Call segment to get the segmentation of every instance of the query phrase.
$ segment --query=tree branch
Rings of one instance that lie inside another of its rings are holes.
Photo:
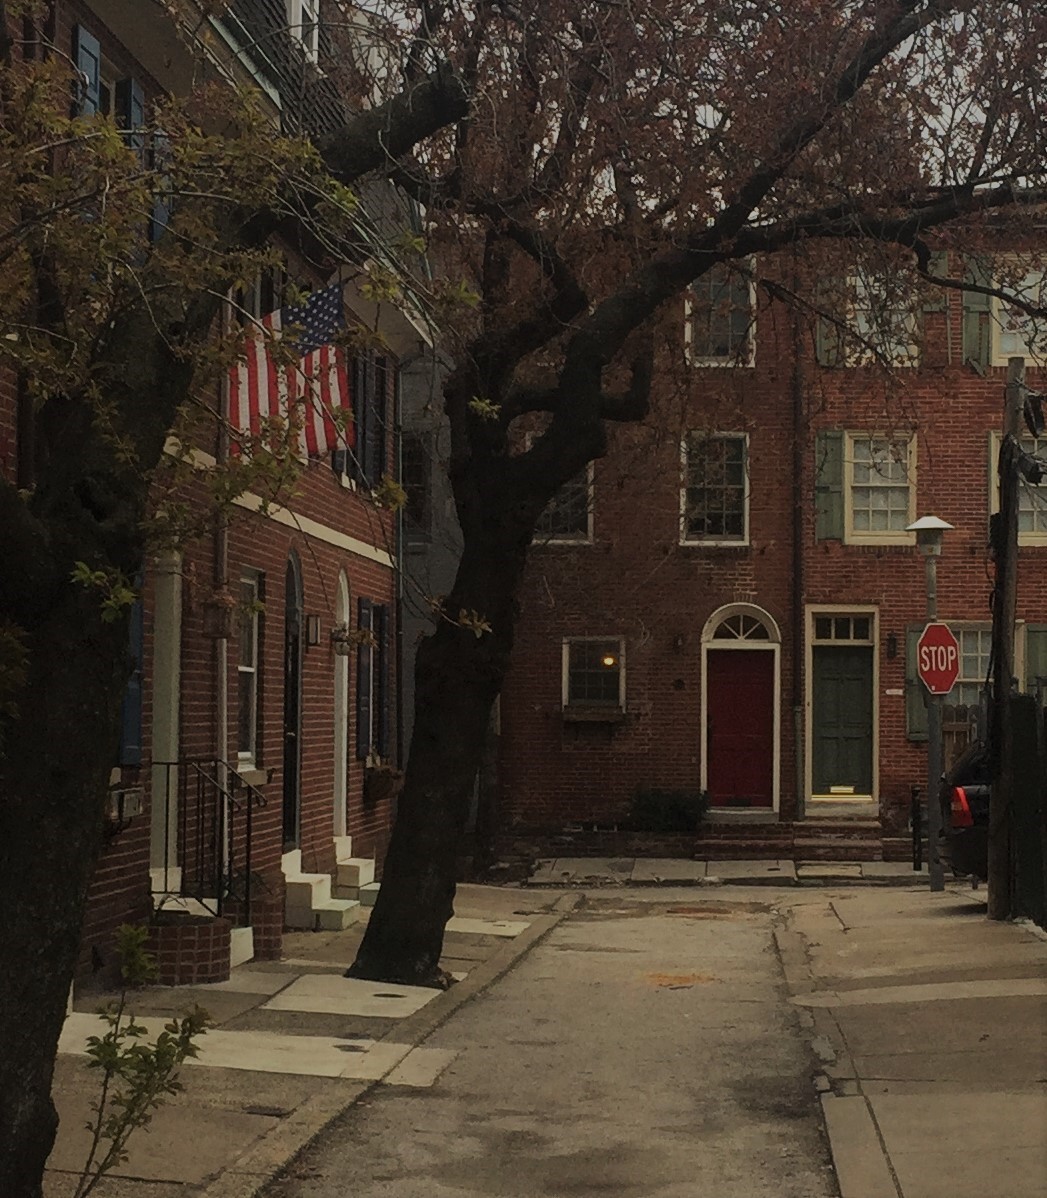
[[[387,168],[421,140],[468,113],[469,100],[461,81],[449,64],[444,61],[419,83],[377,107],[359,114],[343,128],[320,142],[318,148],[329,170],[341,182],[350,183],[371,172]]]

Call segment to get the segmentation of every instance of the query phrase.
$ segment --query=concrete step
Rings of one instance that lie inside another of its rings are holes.
[[[701,838],[696,842],[693,855],[696,860],[758,860],[787,858],[791,856],[791,840],[781,838],[765,839],[754,837],[720,837],[707,839]]]
[[[315,909],[321,904],[331,899],[331,879],[330,874],[301,874],[286,877],[286,908],[290,910],[311,907]]]
[[[333,837],[336,862],[349,861],[352,857],[352,837],[348,835],[344,836],[337,836]]]
[[[376,882],[370,882],[360,888],[359,896],[359,900],[364,908],[370,908],[374,906],[380,887],[380,883]]]
[[[375,861],[370,858],[352,858],[344,861],[339,861],[337,865],[337,886],[342,887],[352,887],[359,888],[373,882],[375,874]]]
[[[249,927],[232,927],[230,935],[230,969],[253,959],[254,955],[253,928]]]
[[[285,914],[285,926],[291,930],[312,931],[341,931],[355,923],[361,914],[361,905],[358,901],[328,898],[314,907],[287,907]]]

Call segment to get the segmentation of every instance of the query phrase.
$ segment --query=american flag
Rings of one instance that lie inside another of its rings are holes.
[[[230,369],[229,422],[232,428],[258,438],[264,421],[278,417],[291,422],[298,431],[300,457],[315,457],[340,446],[354,448],[355,438],[351,412],[351,394],[345,351],[331,343],[345,325],[341,285],[337,284],[313,293],[303,304],[284,307],[264,316],[246,342],[242,358]],[[271,340],[291,338],[301,360],[291,365],[277,364],[268,350]],[[331,412],[341,408],[347,415],[341,432],[331,416]]]

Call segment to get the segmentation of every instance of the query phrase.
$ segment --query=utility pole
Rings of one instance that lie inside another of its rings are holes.
[[[1012,906],[1011,815],[1015,776],[1014,745],[1009,706],[1014,671],[1014,651],[1017,596],[1019,475],[1019,439],[1025,392],[1025,357],[1011,357],[1008,363],[1003,429],[998,463],[999,511],[992,541],[996,567],[992,639],[994,668],[991,729],[992,769],[988,856],[988,917],[997,920],[1009,918]]]

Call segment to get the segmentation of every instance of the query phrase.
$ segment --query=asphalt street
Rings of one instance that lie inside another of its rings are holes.
[[[446,1198],[612,1195],[619,1198],[830,1198],[838,1193],[813,1079],[818,1067],[787,994],[770,912],[756,902],[702,902],[701,897],[647,902],[622,892],[589,898],[508,974],[457,1012],[426,1041],[426,1047],[445,1051],[448,1063],[432,1085],[409,1091],[379,1086],[341,1117],[269,1192],[275,1198]]]

